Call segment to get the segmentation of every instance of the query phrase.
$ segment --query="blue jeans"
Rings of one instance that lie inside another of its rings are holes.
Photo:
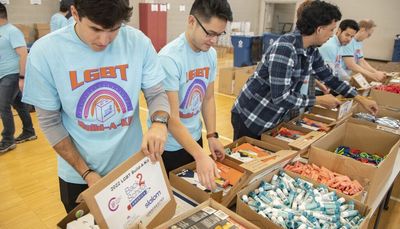
[[[14,139],[15,127],[11,106],[16,110],[22,122],[23,126],[23,133],[30,134],[35,134],[30,114],[27,105],[21,101],[22,95],[18,85],[19,79],[19,74],[11,74],[7,75],[0,79],[0,112],[1,118],[3,125],[2,138],[1,142],[8,143],[14,143]]]

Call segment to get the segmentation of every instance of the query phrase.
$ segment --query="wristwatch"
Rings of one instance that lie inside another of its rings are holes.
[[[154,123],[161,123],[167,125],[169,117],[167,116],[157,115],[153,115],[151,119],[151,122]]]
[[[207,139],[212,138],[219,138],[219,134],[216,132],[212,132],[214,133],[210,133],[206,135]]]

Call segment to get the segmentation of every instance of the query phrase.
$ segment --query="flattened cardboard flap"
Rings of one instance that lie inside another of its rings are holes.
[[[83,192],[82,196],[98,224],[101,228],[124,228],[134,226],[140,220],[147,228],[152,228],[170,219],[175,214],[176,205],[162,161],[154,164],[140,151],[112,171],[91,187]]]

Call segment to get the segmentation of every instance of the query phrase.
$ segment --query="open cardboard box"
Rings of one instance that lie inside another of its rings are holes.
[[[342,103],[338,108],[334,109],[328,109],[317,105],[313,107],[312,108],[310,113],[311,113],[320,117],[323,116],[321,117],[329,118],[335,121],[336,121],[336,125],[340,125],[341,124],[349,118],[351,117],[353,110],[357,107],[357,103],[356,103],[352,100],[347,100]],[[341,100],[342,100],[342,96],[337,97]]]
[[[314,142],[327,133],[323,132],[313,131],[312,130],[302,127],[288,123],[282,123],[273,129],[266,132],[261,135],[261,140],[272,144],[277,145],[284,147],[289,147],[292,149],[298,150],[301,153],[306,153],[309,146]],[[296,130],[306,134],[306,135],[303,136],[291,142],[287,142],[287,141],[279,139],[270,135],[272,133],[278,131],[281,127],[285,127],[289,129]]]
[[[257,65],[255,65],[251,66],[238,68],[236,68],[235,73],[233,92],[234,95],[239,95],[244,85],[247,81],[253,74],[256,69]]]
[[[364,120],[360,119],[354,117],[354,115],[360,112],[364,113],[368,113],[368,111],[364,108],[362,106],[358,106],[357,109],[355,109],[353,117],[348,120],[351,122],[357,123],[373,127],[374,128],[385,131],[395,134],[400,135],[400,129],[397,129],[382,125]],[[378,104],[378,112],[376,115],[377,118],[384,117],[389,117],[394,118],[400,120],[400,108],[394,108],[386,106],[382,106]]]
[[[218,92],[230,95],[238,95],[249,77],[253,74],[256,68],[256,65],[252,66],[242,67],[230,67],[222,68],[219,70],[218,81]]]
[[[235,67],[227,67],[225,68],[221,68],[219,69],[218,82],[218,92],[230,95],[234,94],[233,93],[234,82],[235,76]]]
[[[252,191],[259,187],[262,180],[267,182],[271,181],[273,175],[278,174],[279,171],[275,171],[262,179],[255,182],[251,184],[237,194],[237,214],[238,214],[252,223],[256,225],[261,228],[275,229],[279,229],[283,228],[274,223],[270,220],[260,215],[249,207],[246,203],[243,202],[241,198],[244,195],[248,195]],[[355,209],[359,211],[362,216],[366,217],[364,221],[361,224],[359,228],[366,229],[368,228],[368,224],[370,219],[370,209],[365,205],[357,201],[353,200],[355,204]],[[340,193],[336,193],[340,196],[344,197],[346,200],[346,202],[352,200],[345,196]],[[293,173],[289,175],[295,178],[300,176],[298,174]],[[317,182],[311,181],[314,185],[314,187],[319,185]]]
[[[173,187],[198,202],[203,202],[210,198],[215,200],[225,206],[230,206],[235,203],[236,199],[235,199],[237,192],[247,185],[264,176],[274,170],[281,167],[289,162],[298,155],[298,151],[288,150],[278,150],[269,161],[258,162],[252,161],[245,163],[233,159],[227,156],[221,163],[244,173],[237,183],[224,196],[222,191],[211,193],[206,192],[195,186],[177,175],[180,172],[184,169],[195,170],[196,166],[195,162],[185,165],[170,172],[170,182]],[[247,137],[243,137],[225,147],[226,148],[233,148],[237,145],[245,143],[250,143],[261,148],[268,149],[271,145],[261,141]],[[277,150],[279,147],[275,146]]]
[[[364,189],[360,192],[350,196],[350,195],[345,194],[339,190],[337,190],[326,185],[330,191],[334,191],[341,194],[343,196],[347,197],[347,198],[356,200],[362,202],[360,203],[365,203],[369,186],[369,181],[367,178],[359,176],[354,176],[352,177],[348,177],[352,180],[356,180],[361,184]],[[310,164],[314,164],[320,167],[324,167],[326,166],[320,164],[321,162],[318,158],[318,154],[314,152],[310,153],[309,156],[308,163]],[[319,183],[318,181],[294,172],[286,170],[284,170],[287,174],[293,177],[295,175],[294,174],[302,179],[310,182]],[[338,173],[337,171],[330,171]],[[340,174],[343,175],[347,175],[345,174]]]
[[[336,122],[335,121],[331,119],[318,116],[317,116],[314,114],[301,114],[301,115],[289,121],[290,124],[292,125],[296,125],[296,121],[305,118],[307,118],[311,120],[320,122],[327,125],[330,129],[328,132],[332,130],[336,124]],[[308,126],[302,125],[301,127],[315,131],[319,131],[318,130],[317,126],[312,128]]]
[[[225,207],[214,200],[213,199],[209,199],[204,202],[193,209],[168,221],[156,227],[155,229],[163,229],[168,228],[180,221],[207,207],[210,207],[215,209],[216,210],[220,210],[227,214],[231,218],[242,225],[244,227],[248,229],[257,229],[258,227],[248,221],[234,212],[233,212]]]
[[[82,202],[62,220],[57,224],[58,228],[66,228],[67,223],[75,219],[75,213],[80,209],[84,210],[86,215],[89,211],[94,217],[97,224],[102,228],[137,228],[140,220],[145,227],[152,228],[170,219],[175,214],[176,205],[162,161],[154,164],[143,153],[138,152],[113,170],[92,186],[81,194]]]
[[[371,205],[375,200],[384,184],[390,175],[399,149],[400,141],[400,136],[374,129],[368,126],[350,122],[346,122],[336,128],[313,144],[312,143],[309,155],[317,155],[313,158],[313,162],[328,169],[350,177],[364,177],[369,179],[370,183],[367,196],[366,205]],[[334,153],[335,149],[341,145],[358,149],[372,154],[376,154],[382,157],[387,156],[378,166],[363,163],[351,158]]]
[[[377,102],[379,105],[388,107],[393,108],[400,108],[400,94],[393,93],[385,91],[374,89],[372,89],[370,95],[371,99]]]

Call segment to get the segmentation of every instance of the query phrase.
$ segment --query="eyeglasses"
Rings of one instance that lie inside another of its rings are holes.
[[[221,36],[226,34],[226,31],[222,31],[224,32],[217,34],[219,33],[211,33],[207,31],[198,18],[194,15],[193,16],[196,20],[197,22],[205,33],[207,38],[212,38]]]

